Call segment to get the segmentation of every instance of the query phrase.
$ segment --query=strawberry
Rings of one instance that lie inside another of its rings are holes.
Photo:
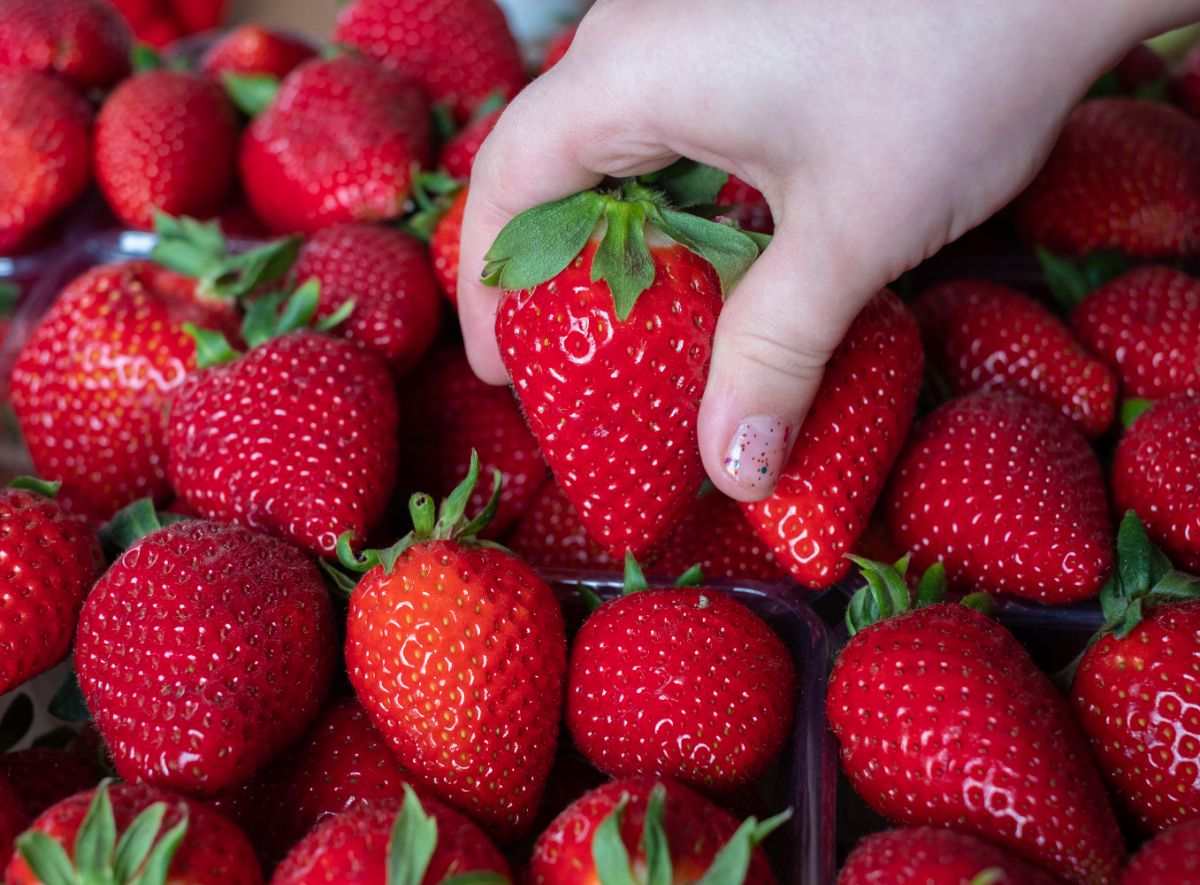
[[[453,307],[457,307],[457,286],[462,225],[468,189],[464,188],[455,197],[446,211],[435,224],[429,242],[430,254],[435,276],[445,297]]]
[[[246,24],[234,29],[212,44],[205,52],[200,61],[200,70],[210,78],[219,79],[228,74],[247,75],[267,75],[281,79],[302,63],[316,56],[317,52],[307,40],[287,32],[252,24]]]
[[[1145,43],[1138,43],[1128,50],[1112,70],[1120,87],[1126,91],[1135,93],[1141,90],[1153,88],[1158,84],[1163,84],[1169,73],[1166,63],[1161,56]]]
[[[1189,885],[1200,880],[1200,820],[1193,820],[1175,826],[1146,843],[1131,859],[1120,880],[1121,885]]]
[[[417,487],[428,487],[438,499],[449,494],[467,469],[473,452],[478,452],[485,476],[499,470],[502,482],[498,507],[484,536],[499,539],[520,519],[547,476],[545,465],[510,389],[485,384],[474,375],[463,351],[456,347],[437,351],[422,365],[401,404],[405,419],[401,443],[401,462],[405,467],[398,487],[405,501]],[[474,513],[488,504],[489,490],[477,486],[467,507]]]
[[[169,70],[150,70],[125,80],[107,99],[97,117],[95,136],[95,167],[98,186],[117,218],[130,227],[150,229],[156,211],[204,218],[217,214],[228,203],[234,179],[237,132],[233,110],[220,87],[202,76]]]
[[[248,315],[242,334],[251,349],[241,356],[217,333],[194,329],[203,352],[202,369],[185,380],[174,397],[167,433],[168,471],[174,488],[193,510],[209,519],[239,523],[291,541],[317,555],[333,556],[338,536],[347,530],[362,540],[383,513],[394,483],[397,459],[397,406],[392,381],[385,366],[371,354],[351,342],[304,328],[317,308],[320,287],[311,283],[301,286],[278,317],[279,298],[262,299]]]
[[[17,839],[17,849],[6,873],[9,885],[70,882],[133,882],[135,872],[137,885],[167,885],[172,882],[193,885],[262,885],[262,877],[250,845],[243,834],[224,816],[203,804],[152,786],[115,783],[77,794],[51,807],[34,821],[31,829]]]
[[[942,561],[952,589],[988,591],[1054,604],[1093,597],[1110,574],[1112,557],[1108,508],[1099,466],[1089,446],[1065,418],[1044,405],[1010,393],[976,393],[945,404],[917,426],[895,468],[886,506],[892,535],[912,556],[919,569]]]
[[[750,609],[719,592],[694,587],[650,591],[634,559],[626,560],[624,594],[599,606],[582,625],[571,648],[565,720],[577,748],[597,768],[613,777],[664,776],[714,792],[728,792],[759,777],[775,758],[791,730],[795,710],[796,676],[791,657],[779,637]]]
[[[1056,885],[1052,877],[1028,865],[989,843],[963,833],[926,827],[893,830],[869,836],[861,840],[847,859],[838,876],[837,885],[874,885],[885,882],[889,885],[1039,885]]]
[[[495,93],[507,100],[515,96],[527,80],[517,44],[508,29],[504,13],[494,0],[353,0],[340,9],[332,40],[357,50],[418,81],[433,102],[448,106],[460,122],[467,121],[478,105]]]
[[[483,143],[493,130],[503,111],[503,106],[477,116],[466,126],[452,137],[442,148],[439,155],[439,165],[449,175],[458,180],[466,181],[470,177],[476,155]]]
[[[738,503],[711,488],[704,488],[668,541],[662,557],[654,564],[654,572],[666,575],[677,575],[698,564],[707,579],[722,578],[756,581],[782,580],[786,575],[769,548],[760,541]]]
[[[155,47],[163,47],[187,35],[210,30],[220,25],[226,5],[226,0],[109,0],[121,13],[130,24],[139,42]]]
[[[1161,266],[1145,266],[1131,270],[1096,289],[1082,301],[1072,314],[1071,325],[1078,339],[1118,375],[1124,396],[1158,398],[1178,393],[1200,396],[1200,280],[1172,268]]]
[[[835,663],[825,703],[830,726],[840,745],[842,768],[853,786],[871,808],[896,824],[947,826],[995,844],[1070,883],[1113,883],[1122,860],[1123,843],[1102,785],[1066,702],[1010,632],[967,604],[941,602],[945,591],[939,566],[925,574],[912,605],[903,574],[905,560],[898,569],[860,559],[869,583],[853,599],[845,617],[851,637]],[[975,606],[988,600],[977,593],[964,601]]]
[[[364,346],[386,364],[397,378],[409,371],[431,345],[437,334],[441,309],[437,287],[424,246],[419,240],[398,230],[362,223],[348,223],[324,229],[313,234],[303,245],[292,272],[295,279],[302,281],[315,279],[321,286],[321,297],[316,314],[319,319],[333,315],[351,300],[355,306],[348,320],[338,327],[337,333]]]
[[[212,796],[243,781],[302,732],[315,715],[323,699],[333,664],[335,639],[330,601],[316,567],[291,545],[240,527],[187,519],[136,539],[99,581],[83,606],[75,646],[75,664],[84,697],[123,779],[145,781],[200,796]],[[139,529],[158,526],[152,509],[142,501],[130,511]]]
[[[983,279],[963,279],[939,284],[921,293],[913,304],[931,367],[954,395],[981,390],[1009,390],[1021,393],[1063,413],[1087,438],[1101,435],[1112,422],[1116,401],[1116,381],[1104,363],[1089,355],[1060,320],[1035,301],[1017,291]]]
[[[332,59],[316,59],[300,65],[284,80],[273,102],[253,121],[241,140],[239,163],[244,189],[255,212],[273,230],[311,232],[340,222],[391,219],[402,214],[409,190],[413,163],[425,163],[430,156],[427,105],[416,84],[366,59],[346,55]]]
[[[81,518],[68,514],[53,498],[58,487],[25,477],[0,490],[0,558],[5,564],[0,610],[0,695],[7,692],[56,664],[67,654],[81,604],[104,564],[95,531]]]
[[[345,655],[350,680],[365,709],[405,765],[435,796],[467,813],[502,838],[517,836],[532,821],[554,756],[563,690],[566,643],[562,616],[552,590],[528,566],[504,550],[474,542],[475,532],[486,525],[487,511],[469,523],[462,514],[479,474],[478,458],[473,456],[468,476],[443,505],[435,523],[431,499],[415,494],[411,506],[415,531],[390,548],[353,561],[343,544],[343,563],[366,571],[350,599]]]
[[[64,749],[34,746],[0,755],[0,778],[6,778],[18,794],[31,817],[39,815],[49,807],[76,793],[94,787],[98,779],[89,765],[76,755]],[[0,846],[0,864],[3,864],[3,848]]]
[[[1077,254],[1108,248],[1150,258],[1200,253],[1200,170],[1193,161],[1200,149],[1200,123],[1173,107],[1133,98],[1105,98],[1085,102],[1071,113],[1059,140],[1043,170],[1016,203],[1017,220],[1027,240],[1053,250]],[[1121,169],[1121,175],[1113,176],[1112,169]]]
[[[0,182],[0,254],[10,254],[26,245],[52,220],[75,202],[85,191],[91,176],[90,107],[70,86],[51,76],[33,71],[0,69],[0,164],[6,171]]]
[[[646,777],[615,781],[592,790],[566,808],[537,840],[533,849],[529,880],[532,885],[597,885],[602,882],[658,881],[684,884],[705,881],[737,882],[746,885],[773,885],[776,881],[759,843],[785,820],[788,812],[761,823],[752,818],[741,825],[727,812],[683,785]],[[654,878],[645,870],[657,870],[660,878]]]
[[[1179,565],[1191,571],[1200,571],[1200,511],[1195,504],[1200,490],[1200,397],[1173,396],[1158,402],[1136,420],[1119,441],[1113,465],[1112,485],[1114,502],[1118,512],[1133,511],[1144,521],[1149,535]]]
[[[1182,62],[1175,76],[1172,86],[1172,97],[1179,106],[1194,117],[1200,117],[1200,47],[1194,45]]]
[[[763,194],[751,185],[731,175],[717,195],[715,202],[720,205],[731,207],[722,214],[737,222],[743,229],[768,234],[774,233],[774,223],[772,214]]]
[[[740,231],[672,208],[670,179],[655,178],[653,189],[638,180],[624,182],[616,191],[588,191],[522,213],[504,228],[487,256],[486,281],[504,288],[495,322],[499,349],[529,424],[550,467],[589,532],[613,556],[651,556],[680,521],[701,483],[703,472],[696,437],[696,423],[722,298],[758,255],[755,240]],[[676,196],[682,206],[711,201],[712,192]]]
[[[771,497],[744,506],[745,513],[761,539],[773,549],[777,561],[799,582],[813,589],[827,588],[845,577],[851,564],[845,557],[857,544],[908,432],[921,384],[923,361],[919,330],[911,314],[890,291],[884,290],[861,311],[827,365],[820,389]]]
[[[110,87],[128,73],[132,36],[127,25],[105,0],[6,0],[3,14],[0,18],[0,69],[26,69],[58,74],[82,89]]]
[[[538,569],[590,569],[600,571],[610,571],[614,562],[599,544],[589,537],[576,512],[553,477],[547,479],[530,503],[507,542],[512,551]],[[671,541],[667,555],[677,545]]]
[[[6,777],[0,771],[0,865],[7,866],[12,854],[13,842],[29,823],[29,815],[20,795]]]
[[[557,64],[565,55],[572,44],[578,28],[578,24],[568,26],[551,38],[547,45],[539,73],[544,74]]]

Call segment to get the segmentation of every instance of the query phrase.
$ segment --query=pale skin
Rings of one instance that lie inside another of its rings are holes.
[[[725,302],[715,338],[711,370],[699,418],[700,453],[713,484],[737,500],[756,500],[769,494],[774,482],[751,482],[727,468],[729,450],[747,419],[772,418],[793,441],[820,383],[824,365],[861,307],[883,286],[992,214],[1019,192],[1041,166],[1066,116],[1093,81],[1139,40],[1200,18],[1200,0],[921,0],[900,4],[879,0],[602,0],[588,13],[565,60],[518,95],[477,157],[464,220],[458,305],[470,362],[482,379],[498,385],[509,381],[495,343],[495,314],[500,292],[478,282],[484,254],[505,222],[524,209],[594,186],[605,177],[646,173],[686,156],[734,173],[762,190],[777,221],[775,240]]]

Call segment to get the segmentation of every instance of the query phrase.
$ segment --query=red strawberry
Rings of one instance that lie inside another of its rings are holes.
[[[239,162],[244,189],[255,212],[274,230],[311,232],[340,222],[390,219],[402,215],[409,190],[413,163],[426,163],[429,153],[429,126],[425,101],[416,84],[366,59],[346,55],[332,59],[316,59],[299,66],[285,79],[274,101],[247,129],[241,144]]]
[[[984,882],[999,885],[1055,885],[1056,880],[990,844],[967,834],[927,827],[898,829],[872,835],[861,840],[850,855],[838,876],[837,885],[878,885],[885,882],[889,885],[979,885]]]
[[[1063,413],[1084,436],[1095,437],[1103,433],[1113,421],[1117,382],[1104,364],[1088,354],[1059,319],[1039,304],[1017,291],[983,279],[964,279],[940,284],[923,292],[912,305],[921,326],[926,353],[934,370],[955,395],[981,390],[1011,390],[1029,396]]]
[[[25,478],[17,481],[13,487],[0,489],[0,559],[5,565],[0,588],[0,695],[5,693],[56,664],[67,654],[81,604],[104,565],[96,533],[83,519],[70,515],[52,498],[56,487]]]
[[[733,207],[724,213],[726,217],[732,218],[744,229],[769,234],[774,233],[774,223],[772,214],[763,194],[751,185],[731,175],[716,197],[715,202],[720,205]]]
[[[12,853],[13,843],[16,838],[29,824],[29,816],[21,797],[13,786],[4,775],[0,772],[0,865],[7,866]]]
[[[48,808],[76,793],[94,787],[98,779],[91,767],[76,755],[64,749],[36,746],[0,755],[0,779],[6,778],[18,794],[31,817],[39,815]],[[3,863],[4,849],[0,844],[0,864]]]
[[[462,225],[468,189],[464,188],[454,199],[447,210],[437,222],[433,229],[429,244],[434,273],[443,293],[452,306],[457,307],[457,286]]]
[[[818,396],[809,412],[774,493],[760,502],[744,505],[745,513],[763,541],[772,547],[777,561],[799,582],[815,590],[831,586],[846,575],[851,564],[844,556],[854,549],[865,529],[890,469],[900,451],[911,422],[921,384],[923,361],[919,330],[911,314],[890,291],[884,290],[862,310],[828,364]]]
[[[1140,88],[1149,88],[1165,81],[1168,75],[1168,68],[1163,58],[1149,46],[1144,43],[1138,43],[1129,50],[1114,67],[1112,71],[1120,87],[1129,92],[1135,92]]]
[[[985,839],[1071,883],[1094,885],[1114,882],[1123,854],[1123,843],[1101,782],[1066,702],[1012,635],[989,617],[963,604],[937,602],[945,594],[932,573],[923,579],[914,610],[902,575],[892,568],[862,561],[871,584],[852,601],[846,617],[851,635],[830,676],[826,707],[831,729],[839,741],[843,769],[855,789],[873,809],[896,824],[946,826]]]
[[[774,885],[776,879],[759,844],[782,820],[778,818],[741,828],[729,813],[683,785],[651,778],[638,778],[611,782],[584,795],[561,813],[535,843],[528,880],[534,885],[597,885],[601,882],[632,881],[631,870],[667,869],[663,882],[698,883],[723,860],[725,877],[714,877],[713,881],[741,882],[745,885]],[[616,828],[610,829],[603,825],[615,817]],[[626,867],[617,859],[623,854],[628,858]]]
[[[516,42],[509,31],[503,12],[494,0],[354,0],[341,8],[333,36],[334,42],[351,47],[418,81],[433,102],[448,105],[459,121],[466,121],[480,103],[496,93],[506,100],[513,98],[527,80]]]
[[[715,490],[705,488],[700,494],[668,541],[662,557],[656,561],[653,571],[665,575],[679,575],[698,563],[706,579],[724,578],[757,581],[772,581],[786,578],[786,573],[776,560],[770,549],[760,541],[739,504]]]
[[[105,0],[6,0],[0,22],[0,69],[26,69],[58,74],[83,89],[110,87],[128,73],[132,36],[127,25]]]
[[[1120,880],[1121,885],[1188,885],[1200,881],[1200,820],[1192,820],[1175,826],[1146,843],[1131,859]]]
[[[886,506],[892,533],[920,569],[942,561],[952,588],[992,592],[1052,603],[1075,601],[1095,595],[1110,573],[1112,558],[1108,508],[1099,466],[1088,444],[1061,415],[1032,400],[1012,394],[978,393],[947,403],[918,425],[896,466]]]
[[[1173,98],[1178,105],[1194,117],[1200,117],[1200,46],[1193,46],[1186,56],[1176,74],[1172,87]]]
[[[34,821],[32,829],[18,840],[19,849],[8,867],[6,881],[12,885],[39,885],[43,882],[79,881],[84,882],[127,881],[116,877],[116,869],[145,870],[139,882],[148,885],[183,883],[190,885],[261,885],[263,879],[250,845],[238,828],[221,814],[203,804],[152,786],[115,783],[73,796],[51,807]],[[75,878],[67,880],[53,875],[55,854],[64,859]],[[118,844],[117,838],[135,830],[143,837]],[[116,829],[105,828],[106,818]]]
[[[6,171],[0,179],[0,254],[10,254],[25,245],[51,221],[77,200],[86,190],[91,174],[90,124],[91,112],[87,102],[68,85],[51,76],[31,71],[0,69],[0,164]]]
[[[387,882],[433,885],[479,875],[479,881],[510,882],[511,874],[505,860],[483,832],[465,816],[433,800],[419,798],[409,789],[403,801],[390,799],[358,807],[327,820],[295,846],[274,874],[271,885],[376,885]],[[408,876],[400,879],[388,872],[392,869],[403,869]]]
[[[185,33],[197,33],[215,28],[222,22],[228,5],[227,0],[167,0],[166,5],[180,23]]]
[[[476,155],[483,143],[493,130],[504,108],[501,107],[473,119],[469,124],[456,134],[442,147],[439,158],[439,164],[444,171],[454,178],[465,181],[470,177]]]
[[[210,46],[200,61],[200,67],[204,74],[215,79],[227,74],[252,75],[270,75],[281,79],[302,63],[316,56],[317,52],[307,40],[287,32],[248,23],[234,29]]]
[[[571,25],[558,33],[548,42],[542,64],[539,73],[544,74],[557,64],[567,52],[572,44],[579,25]]]
[[[327,228],[312,235],[303,246],[292,273],[299,282],[314,279],[320,283],[321,298],[316,314],[318,318],[330,317],[351,300],[355,306],[348,320],[337,328],[337,334],[361,344],[387,364],[396,378],[402,376],[416,364],[436,337],[442,305],[425,248],[419,240],[398,230],[361,223],[350,223]]]
[[[566,722],[576,746],[593,765],[613,777],[664,776],[714,792],[726,792],[756,779],[771,764],[791,730],[795,707],[795,669],[787,649],[777,635],[749,609],[717,591],[694,588],[650,590],[632,558],[626,562],[625,594],[600,606],[584,621],[570,652]]]
[[[201,76],[168,70],[154,70],[139,74],[122,83],[106,101],[97,118],[95,137],[95,165],[97,182],[110,207],[122,222],[134,228],[150,229],[156,212],[205,218],[217,214],[228,203],[233,182],[237,132],[233,110],[219,86]]]
[[[1179,565],[1193,572],[1200,572],[1200,509],[1197,505],[1197,496],[1200,492],[1200,398],[1175,396],[1161,401],[1142,414],[1125,433],[1118,446],[1113,465],[1112,485],[1114,502],[1118,512],[1134,511],[1144,521],[1148,534]]]
[[[565,669],[565,635],[561,612],[552,590],[527,565],[501,549],[473,544],[473,534],[483,518],[466,523],[464,507],[478,475],[478,460],[473,458],[468,477],[443,506],[436,525],[430,498],[415,495],[412,506],[415,531],[391,549],[367,556],[368,569],[351,596],[345,652],[350,679],[362,704],[406,767],[438,797],[466,812],[505,839],[519,834],[533,819],[555,753]]]
[[[149,782],[208,797],[243,781],[302,732],[315,715],[323,699],[332,669],[335,643],[330,602],[318,570],[292,545],[240,527],[187,519],[136,540],[99,581],[83,606],[75,647],[75,662],[82,692],[123,779]]]
[[[589,537],[576,512],[554,479],[548,478],[531,502],[507,542],[509,549],[538,569],[591,569],[599,571],[610,571],[614,562],[599,544]],[[674,539],[668,548],[668,557],[675,546]]]
[[[1075,310],[1071,318],[1073,330],[1084,346],[1112,368],[1119,378],[1124,396],[1158,398],[1177,393],[1200,396],[1200,280],[1168,267],[1148,266],[1131,270],[1090,293]]]
[[[436,498],[448,496],[466,471],[473,452],[478,452],[484,476],[491,476],[494,469],[501,472],[502,482],[498,508],[484,536],[499,539],[520,519],[545,479],[547,472],[536,443],[525,424],[511,389],[484,384],[473,373],[462,349],[444,349],[432,355],[415,375],[401,406],[405,417],[401,442],[401,462],[404,466],[398,490],[405,501],[416,488],[428,488]],[[468,505],[469,512],[481,511],[490,498],[490,487],[477,487]]]
[[[1200,252],[1200,168],[1194,161],[1200,150],[1200,123],[1175,108],[1149,101],[1127,98],[1088,100],[1073,111],[1045,167],[1016,204],[1018,221],[1027,240],[1051,250],[1079,254],[1106,248],[1146,257],[1190,255]]]
[[[121,13],[132,26],[138,41],[154,47],[162,47],[187,35],[213,29],[220,24],[227,0],[109,0]]]

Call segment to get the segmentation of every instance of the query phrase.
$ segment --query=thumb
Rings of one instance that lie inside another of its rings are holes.
[[[709,376],[697,426],[702,459],[713,484],[730,497],[743,501],[759,500],[773,492],[803,420],[819,388],[825,365],[857,314],[881,284],[863,279],[868,274],[847,274],[841,269],[862,267],[814,237],[782,223],[773,241],[731,294],[718,321]]]

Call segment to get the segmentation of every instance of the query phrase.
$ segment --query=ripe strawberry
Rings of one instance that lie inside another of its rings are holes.
[[[1018,291],[981,279],[965,279],[939,284],[923,292],[912,305],[921,328],[926,352],[932,367],[954,395],[983,390],[1011,390],[1027,396],[1063,413],[1084,436],[1097,437],[1112,423],[1116,401],[1116,381],[1104,363],[1089,355],[1059,319],[1044,307]]]
[[[1125,54],[1112,70],[1119,86],[1127,92],[1136,92],[1140,89],[1147,89],[1164,82],[1169,73],[1166,63],[1162,57],[1145,43],[1138,43]]]
[[[786,578],[786,573],[776,560],[771,550],[760,541],[739,504],[713,489],[703,489],[668,541],[662,557],[656,561],[653,571],[665,575],[679,575],[698,563],[707,579],[725,578],[758,581],[772,581]]]
[[[1200,820],[1192,820],[1175,826],[1146,843],[1131,859],[1120,880],[1121,885],[1189,885],[1200,880]]]
[[[351,595],[345,653],[350,679],[361,702],[407,768],[440,799],[460,808],[504,839],[518,835],[532,821],[554,756],[563,690],[566,644],[562,616],[552,590],[525,564],[503,550],[474,543],[474,533],[486,523],[486,512],[468,524],[462,512],[478,476],[478,459],[473,457],[467,478],[446,501],[435,524],[431,499],[417,494],[411,506],[415,531],[388,550],[370,554],[362,562],[371,566]]]
[[[875,885],[885,882],[889,885],[1020,885],[1055,885],[1056,880],[989,843],[963,833],[927,827],[896,829],[866,837],[859,842],[839,873],[837,885]]]
[[[121,84],[106,101],[98,114],[95,135],[95,167],[98,186],[116,216],[129,227],[150,229],[156,212],[205,218],[217,214],[228,202],[233,182],[237,133],[233,109],[219,86],[201,76],[169,70],[152,70],[136,75]]]
[[[243,834],[226,817],[205,805],[161,789],[144,785],[113,783],[71,797],[46,810],[19,839],[5,881],[13,885],[36,885],[61,882],[130,882],[130,871],[142,871],[138,885],[167,885],[181,882],[190,885],[262,885],[262,877],[251,847]],[[66,879],[58,870],[65,868],[74,878]],[[118,836],[130,838],[118,843]]]
[[[247,24],[234,29],[211,45],[200,60],[200,68],[205,75],[218,80],[225,74],[253,75],[269,75],[281,79],[302,63],[316,56],[317,52],[307,40],[289,33],[253,24]]]
[[[615,781],[592,790],[565,809],[535,842],[528,880],[534,885],[594,885],[599,882],[640,881],[632,871],[654,870],[665,871],[657,881],[698,884],[712,870],[712,881],[737,882],[747,885],[774,885],[776,879],[759,844],[787,818],[785,814],[760,823],[752,818],[741,826],[728,812],[681,784],[649,777]],[[714,875],[719,868],[724,875]]]
[[[1200,280],[1169,267],[1147,266],[1131,270],[1090,293],[1074,311],[1071,318],[1072,329],[1084,346],[1112,368],[1119,378],[1124,396],[1155,398],[1180,393],[1200,397]]]
[[[483,143],[493,130],[504,108],[500,107],[477,116],[442,147],[439,157],[439,166],[453,178],[465,181],[470,177],[476,155]]]
[[[1027,240],[1051,250],[1077,254],[1108,248],[1149,258],[1200,253],[1200,171],[1193,159],[1200,151],[1200,123],[1175,108],[1149,101],[1127,98],[1107,98],[1087,101],[1073,111],[1045,167],[1016,204],[1017,219]],[[1119,176],[1112,175],[1113,168],[1122,170]]]
[[[350,223],[327,228],[312,235],[301,249],[292,273],[297,281],[318,280],[322,295],[315,315],[319,318],[332,316],[348,302],[354,301],[354,308],[347,321],[338,327],[336,334],[361,344],[387,364],[397,378],[409,371],[432,344],[438,330],[441,306],[436,284],[424,246],[419,240],[398,230],[362,223]]]
[[[146,535],[134,542],[99,581],[82,609],[75,646],[75,664],[84,697],[123,779],[144,781],[210,797],[243,781],[302,732],[315,715],[323,699],[333,664],[335,642],[330,601],[317,568],[291,545],[240,527],[187,519]],[[157,523],[152,511],[142,518],[152,527]]]
[[[613,557],[650,557],[673,530],[690,505],[703,477],[695,429],[722,297],[758,255],[754,240],[733,228],[674,209],[663,194],[637,181],[624,184],[618,193],[585,192],[523,213],[504,228],[488,255],[487,281],[504,289],[495,323],[499,347],[528,421],[548,464],[589,532]],[[686,204],[711,201],[713,193],[688,195]]]
[[[751,185],[731,175],[718,194],[715,201],[719,205],[732,207],[723,215],[734,220],[744,229],[771,235],[774,231],[773,216],[763,194]]]
[[[474,374],[461,348],[447,348],[434,353],[420,368],[402,401],[401,411],[405,418],[401,442],[402,475],[398,487],[405,502],[416,488],[429,488],[436,498],[448,496],[468,468],[473,452],[478,452],[484,476],[498,470],[503,478],[498,507],[483,537],[500,538],[521,518],[547,476],[545,464],[510,389],[483,384]],[[477,486],[467,506],[470,513],[482,510],[490,498],[490,489]]]
[[[0,694],[4,694],[59,662],[67,654],[81,604],[104,565],[96,533],[83,519],[70,515],[52,499],[57,487],[24,477],[0,492],[0,560],[6,564],[0,588],[0,676]]]
[[[121,13],[130,24],[139,42],[155,47],[163,47],[185,36],[213,29],[220,24],[227,4],[225,0],[109,0]]]
[[[1035,401],[1008,393],[978,393],[949,402],[918,425],[896,466],[886,504],[891,531],[921,569],[942,561],[953,589],[988,591],[1056,604],[1095,596],[1111,570],[1112,557],[1108,509],[1100,469],[1092,450],[1064,417]]]
[[[1172,96],[1176,104],[1194,117],[1200,117],[1200,47],[1194,46],[1187,54],[1175,76],[1172,86]]]
[[[1135,511],[1144,522],[1151,538],[1179,565],[1193,572],[1200,572],[1200,509],[1196,504],[1200,486],[1200,397],[1173,396],[1160,401],[1139,417],[1120,440],[1114,460],[1112,481],[1113,497],[1118,512]]]
[[[787,648],[769,626],[743,605],[717,591],[694,588],[649,590],[632,556],[626,562],[624,594],[601,605],[586,619],[571,647],[565,720],[577,748],[594,766],[613,777],[664,776],[714,792],[727,792],[756,779],[771,764],[790,732],[795,712],[796,672]]]
[[[82,89],[103,88],[113,85],[128,73],[132,36],[127,25],[105,0],[6,0],[0,22],[0,69],[26,69],[58,74]]]
[[[0,865],[6,867],[12,854],[13,842],[29,823],[29,815],[20,795],[4,775],[0,772]]]
[[[316,285],[304,285],[277,319],[278,299],[263,299],[261,315],[250,312],[242,334],[252,349],[240,357],[219,335],[198,332],[205,351],[202,369],[185,380],[174,397],[167,433],[171,484],[192,509],[209,519],[240,524],[286,539],[317,555],[333,556],[338,536],[347,531],[363,540],[383,513],[394,483],[397,460],[397,405],[391,377],[378,359],[353,343],[303,328],[312,317],[319,297]]]
[[[913,316],[890,291],[884,290],[863,309],[829,362],[818,395],[807,416],[773,495],[743,507],[760,538],[772,547],[777,561],[800,583],[815,590],[831,586],[847,575],[851,563],[845,558],[861,537],[910,426],[922,379],[923,361],[919,330]]]
[[[0,779],[6,778],[17,793],[31,817],[39,815],[51,806],[78,792],[94,788],[98,779],[92,768],[78,756],[64,749],[34,746],[0,755]],[[0,866],[4,861],[4,850],[0,843]]]
[[[579,25],[571,25],[558,33],[548,42],[542,64],[539,73],[544,74],[557,64],[567,52],[572,44]]]
[[[299,66],[284,80],[274,101],[252,122],[242,138],[239,163],[244,189],[255,212],[274,230],[311,232],[340,222],[390,219],[402,215],[409,190],[413,164],[429,160],[429,126],[425,100],[415,83],[366,59],[348,55],[332,59],[316,59]]]
[[[0,164],[6,171],[0,182],[0,254],[11,254],[27,244],[52,220],[77,200],[86,190],[91,174],[90,124],[91,112],[87,102],[68,85],[51,76],[33,71],[0,69]]]
[[[507,542],[508,548],[537,569],[590,569],[600,571],[610,571],[615,562],[601,546],[590,538],[576,512],[553,477],[547,479],[531,501]],[[675,544],[674,539],[668,548],[668,557]]]
[[[453,200],[449,207],[434,226],[429,243],[430,252],[435,276],[445,297],[453,307],[457,307],[457,284],[459,268],[459,258],[462,226],[468,189],[464,188]]]
[[[503,11],[493,0],[353,0],[341,9],[333,34],[334,42],[349,46],[418,81],[433,102],[447,105],[460,122],[467,121],[478,105],[495,93],[507,100],[515,96],[527,80],[517,44],[509,31]]]
[[[964,604],[940,602],[945,595],[936,570],[923,577],[914,609],[900,571],[862,560],[870,584],[853,599],[846,616],[851,637],[834,666],[825,703],[831,729],[839,741],[843,769],[855,789],[874,810],[896,824],[947,826],[993,843],[1073,884],[1113,883],[1123,855],[1123,843],[1099,777],[1065,701],[1012,635],[989,617]]]

